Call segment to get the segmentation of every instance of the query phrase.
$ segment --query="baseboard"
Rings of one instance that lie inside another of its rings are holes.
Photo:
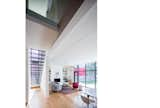
[[[39,86],[35,86],[31,87],[31,89],[36,89],[41,87]]]

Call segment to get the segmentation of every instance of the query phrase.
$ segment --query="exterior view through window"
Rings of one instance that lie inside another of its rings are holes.
[[[73,76],[79,81],[80,85],[90,88],[96,89],[96,78],[97,80],[96,75],[97,72],[96,67],[96,63],[87,63],[89,64],[84,64],[75,66],[75,70],[73,71],[78,72],[78,74],[74,74],[78,76]]]
[[[29,61],[29,67],[31,78],[31,86],[39,86],[40,85],[41,77],[44,65],[45,55],[45,51],[33,49],[29,49],[29,57],[28,55],[29,59],[28,57]]]

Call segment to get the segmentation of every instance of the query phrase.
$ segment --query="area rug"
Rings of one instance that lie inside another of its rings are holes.
[[[69,94],[77,92],[78,90],[72,88],[72,87],[66,86],[68,87],[62,87],[62,89],[61,93],[65,94]]]

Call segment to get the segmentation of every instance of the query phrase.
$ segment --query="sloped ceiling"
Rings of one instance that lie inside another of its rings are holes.
[[[49,56],[48,61],[49,59],[50,63],[57,65],[64,65],[77,64],[89,62],[96,61],[97,55],[97,6],[95,1],[94,3],[91,7],[84,15],[79,18],[80,20],[75,22],[77,23],[73,25],[75,26],[71,28],[70,27],[71,23],[75,21],[73,20],[76,20],[76,18],[73,18],[70,23],[64,30],[60,36],[60,38],[54,44],[49,52]],[[78,10],[81,11],[82,8]],[[91,0],[93,1],[95,0]]]
[[[56,40],[58,35],[58,32],[52,29],[37,23],[32,21],[28,19],[26,21],[26,47],[28,48],[32,48],[39,49],[48,50],[50,47],[51,49],[51,47]]]

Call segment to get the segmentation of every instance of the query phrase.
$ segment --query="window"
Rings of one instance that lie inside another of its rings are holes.
[[[97,76],[96,78],[97,74],[96,76],[97,73],[96,68],[96,63],[89,63],[87,64],[83,64],[75,66],[74,75],[74,81],[78,81],[80,85],[90,88],[91,88],[95,89],[96,87]]]
[[[92,88],[96,88],[96,63],[88,63],[90,64],[86,64],[86,87]]]
[[[86,81],[85,76],[86,72],[85,71],[85,64],[80,64],[82,65],[78,65],[78,69],[77,69],[79,73],[79,81],[80,85],[85,86],[85,79]]]
[[[33,49],[29,49],[29,57],[28,55],[29,59],[28,57],[29,61],[29,65],[31,76],[31,85],[34,86],[39,85],[41,80],[41,76],[43,69],[45,57],[45,51]]]

